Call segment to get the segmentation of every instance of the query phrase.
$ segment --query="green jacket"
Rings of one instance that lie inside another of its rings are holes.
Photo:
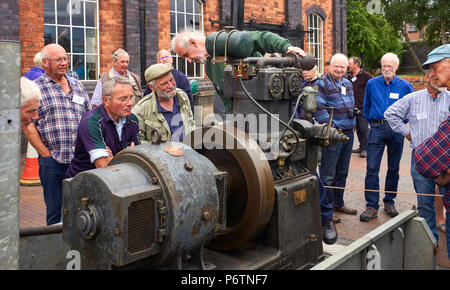
[[[139,122],[139,138],[142,144],[151,143],[151,137],[150,133],[153,128],[157,128],[161,133],[161,141],[166,142],[171,140],[171,135],[170,128],[163,114],[158,111],[158,105],[157,105],[155,92],[153,92],[145,96],[136,104],[132,110],[132,113],[135,114]],[[184,136],[185,136],[195,129],[195,125],[189,99],[186,93],[183,90],[176,88],[176,96],[180,105],[180,109],[184,130]]]
[[[290,41],[274,33],[267,31],[247,31],[252,37],[254,41],[254,49],[252,57],[260,57],[264,55],[264,53],[286,53],[288,47],[292,46],[291,45]],[[224,71],[225,65],[221,63],[212,63],[212,56],[207,59],[205,70],[208,77],[211,81],[216,91],[222,99],[224,103],[226,112],[231,113],[230,100],[224,98],[223,95]]]

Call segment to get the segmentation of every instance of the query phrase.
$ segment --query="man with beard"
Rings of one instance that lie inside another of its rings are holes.
[[[186,92],[189,98],[191,104],[191,108],[193,108],[193,95],[191,87],[189,80],[184,73],[178,70],[174,67],[173,66],[173,59],[170,52],[165,49],[163,49],[158,52],[157,57],[157,63],[160,63],[165,64],[173,68],[172,72],[177,88],[179,88]],[[150,88],[148,86],[143,95],[144,96],[151,93],[152,92]]]
[[[151,142],[151,134],[153,129],[158,129],[161,135],[161,141],[168,141],[181,142],[185,136],[195,129],[195,125],[189,99],[186,93],[182,90],[177,88],[172,72],[172,67],[161,63],[155,64],[146,69],[145,76],[147,82],[153,93],[147,95],[135,105],[132,112],[137,116],[139,123],[139,138],[143,144]]]
[[[422,67],[431,70],[427,74],[428,84],[427,88],[407,95],[388,108],[384,114],[385,117],[394,132],[399,133],[410,141],[410,146],[413,148],[411,162],[411,174],[414,186],[416,192],[422,194],[417,196],[419,216],[423,217],[426,221],[436,239],[439,240],[436,223],[435,208],[434,204],[435,198],[434,196],[437,183],[435,180],[426,178],[417,171],[414,165],[415,153],[420,144],[432,136],[438,129],[441,123],[448,119],[450,104],[450,93],[447,89],[447,83],[450,77],[450,44],[437,48],[428,55],[428,60]],[[449,152],[441,151],[442,158],[446,158]],[[440,186],[439,191],[443,196],[445,193],[445,188]],[[404,123],[407,119],[409,123],[409,127]],[[448,218],[446,227],[450,226],[448,223],[450,221]]]
[[[394,205],[395,193],[388,193],[386,192],[397,192],[399,177],[399,166],[403,150],[404,136],[392,130],[384,117],[386,109],[409,93],[413,92],[413,88],[411,84],[395,75],[399,65],[399,60],[396,54],[390,53],[386,53],[381,60],[382,75],[371,79],[367,82],[364,99],[363,109],[364,115],[370,126],[367,149],[367,165],[365,181],[365,190],[366,209],[360,216],[361,221],[367,222],[376,217],[377,217],[379,205],[379,176],[380,166],[385,147],[387,147],[388,161],[388,170],[386,176],[385,187],[384,210],[390,217],[395,217],[398,213]]]
[[[130,112],[133,105],[133,88],[128,78],[122,77],[113,77],[103,83],[102,90],[103,91],[102,102],[100,106],[84,115],[80,122],[75,147],[74,156],[66,173],[66,177],[73,177],[83,171],[101,167],[106,167],[114,156],[125,148],[139,145],[138,132],[139,127],[137,117]]]

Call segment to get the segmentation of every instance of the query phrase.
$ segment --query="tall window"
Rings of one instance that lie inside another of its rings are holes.
[[[308,29],[312,33],[308,33],[308,51],[315,56],[316,62],[318,69],[318,71],[321,75],[323,72],[323,19],[317,14],[313,13],[308,15],[308,19],[307,23]]]
[[[170,35],[172,39],[177,33],[187,29],[203,31],[203,3],[198,0],[170,0]],[[189,77],[204,77],[204,65],[197,63],[189,63],[177,55],[172,55],[176,68],[184,73]]]
[[[44,0],[44,35],[45,45],[52,43],[57,43],[64,47],[67,53],[71,63],[69,68],[77,73],[80,80],[98,80],[99,68],[98,19],[98,0]]]

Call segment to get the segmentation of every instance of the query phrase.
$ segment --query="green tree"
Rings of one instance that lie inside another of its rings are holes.
[[[400,59],[404,51],[401,39],[398,33],[386,20],[382,15],[376,14],[368,14],[365,1],[355,0],[349,0],[347,3],[347,48],[349,56],[359,56],[368,69],[373,70],[379,67],[379,62],[381,58],[385,53],[390,52],[397,54]]]
[[[399,31],[405,40],[408,50],[413,57],[419,70],[422,70],[421,64],[412,47],[411,42],[406,31],[406,24],[413,24],[420,30],[426,26],[426,32],[425,36],[427,43],[431,46],[448,43],[448,21],[450,13],[450,0],[381,0],[383,7],[383,12],[384,16],[389,23],[395,30]]]
[[[402,32],[403,35],[406,35],[406,24],[414,24],[419,29],[426,27],[426,32],[425,36],[426,40],[430,46],[445,44],[449,43],[449,37],[448,33],[449,29],[450,5],[450,0],[380,0],[384,7],[384,14],[389,23],[396,29]]]

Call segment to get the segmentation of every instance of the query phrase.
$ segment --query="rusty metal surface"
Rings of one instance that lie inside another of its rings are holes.
[[[132,148],[117,155],[114,162],[123,162],[135,155],[145,158],[159,175],[159,182],[162,187],[168,213],[166,217],[166,237],[156,264],[166,264],[170,260],[178,259],[180,254],[187,254],[198,249],[212,237],[218,217],[218,196],[215,179],[212,173],[216,169],[210,161],[185,144],[171,142],[158,145],[143,145]],[[165,151],[168,146],[184,152],[183,156],[175,156]]]
[[[232,126],[225,126],[218,125],[210,127],[205,127],[198,129],[189,136],[185,136],[185,141],[213,162],[217,169],[228,172],[227,209],[227,228],[218,232],[215,239],[208,244],[209,248],[224,250],[237,248],[254,237],[263,230],[271,218],[274,205],[274,185],[271,170],[263,152],[253,139],[244,132]],[[200,133],[203,138],[197,138]],[[204,138],[208,135],[212,138]]]
[[[213,174],[217,170],[211,162],[191,148],[181,143],[163,143],[158,145],[148,144],[132,147],[117,154],[106,168],[99,168],[83,172],[73,178],[64,181],[63,192],[63,228],[64,238],[73,249],[81,253],[82,269],[122,267],[131,265],[135,262],[145,262],[146,266],[156,268],[171,268],[182,269],[187,266],[202,269],[201,252],[202,246],[212,238],[218,218],[219,201],[216,186],[216,180]],[[165,149],[168,145],[184,153],[179,156],[171,155]],[[195,260],[197,264],[189,262]]]

